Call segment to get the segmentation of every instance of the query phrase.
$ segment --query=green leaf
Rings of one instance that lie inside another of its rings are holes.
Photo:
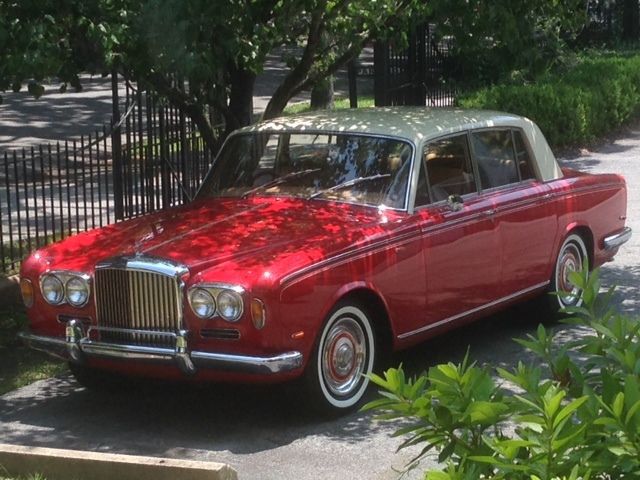
[[[612,406],[612,411],[614,415],[617,419],[621,419],[623,411],[624,405],[624,393],[621,392],[617,394]]]
[[[584,396],[571,401],[569,404],[562,408],[555,418],[553,422],[553,428],[555,428],[566,418],[572,414],[577,410],[588,400],[588,396]]]
[[[445,446],[438,456],[438,462],[442,463],[446,461],[454,453],[456,445],[456,443],[452,441],[453,442],[451,442]]]
[[[446,428],[452,425],[453,421],[453,417],[451,411],[446,407],[442,405],[436,405],[434,408],[434,413],[439,424]]]
[[[477,401],[470,404],[466,413],[472,422],[484,425],[490,425],[496,423],[500,418],[508,409],[507,405],[503,403],[483,401]]]
[[[639,400],[629,409],[625,418],[625,425],[628,425],[636,414],[640,411],[640,400]],[[637,425],[640,422],[636,422]]]

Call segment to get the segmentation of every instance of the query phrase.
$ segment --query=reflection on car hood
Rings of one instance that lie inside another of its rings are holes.
[[[188,265],[192,275],[211,267],[224,265],[225,269],[241,268],[245,271],[258,270],[269,267],[274,274],[278,270],[283,274],[385,235],[402,216],[398,213],[332,202],[291,198],[251,198],[245,199],[209,199],[119,223],[72,237],[47,248],[40,253],[50,264],[51,268],[61,268],[87,272],[99,261],[113,256],[140,254],[169,259]]]

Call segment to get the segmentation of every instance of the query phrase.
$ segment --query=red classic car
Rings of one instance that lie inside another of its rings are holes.
[[[625,225],[626,185],[618,175],[591,175],[560,167],[537,125],[524,118],[504,113],[447,109],[387,108],[320,112],[267,121],[239,130],[229,137],[192,203],[83,233],[35,252],[22,264],[21,285],[31,328],[21,336],[30,346],[67,359],[78,380],[89,385],[105,371],[124,375],[237,382],[280,382],[302,377],[320,404],[342,410],[356,405],[367,389],[369,374],[383,350],[405,348],[448,329],[549,291],[566,291],[563,297],[546,296],[556,309],[580,302],[580,293],[567,277],[586,262],[592,269],[610,260],[632,233]]]

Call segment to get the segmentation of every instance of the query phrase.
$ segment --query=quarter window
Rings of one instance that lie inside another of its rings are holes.
[[[432,200],[438,201],[447,199],[449,195],[462,195],[477,192],[476,184],[470,159],[467,137],[466,133],[431,142],[427,145],[424,152],[424,158]]]
[[[488,189],[519,182],[519,178],[512,141],[511,130],[484,130],[477,132],[473,132],[471,136],[474,152],[478,167],[478,171],[482,189]]]
[[[521,177],[522,180],[532,179],[536,177],[533,171],[532,164],[529,152],[522,136],[522,132],[518,130],[513,130],[513,136],[515,143],[515,147],[517,162]]]

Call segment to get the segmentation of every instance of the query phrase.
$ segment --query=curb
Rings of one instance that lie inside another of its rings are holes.
[[[26,476],[38,473],[43,475],[48,480],[67,480],[71,479],[86,480],[176,480],[237,480],[237,473],[231,466],[222,463],[103,453],[0,444],[0,475]]]
[[[20,295],[19,277],[17,274],[9,277],[0,277],[0,306],[17,306],[22,304],[21,293]]]

